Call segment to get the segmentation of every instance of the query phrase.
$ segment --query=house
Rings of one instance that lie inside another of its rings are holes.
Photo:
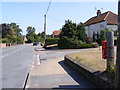
[[[97,16],[91,18],[84,23],[86,31],[86,33],[88,36],[89,37],[93,38],[91,37],[93,37],[93,33],[96,34],[100,34],[100,30],[105,30],[106,29],[113,30],[113,31],[117,30],[118,20],[118,15],[115,15],[117,14],[110,12],[112,11],[108,11],[106,12],[101,14],[101,11],[99,10],[97,10]]]
[[[61,30],[55,30],[54,32],[53,30],[52,38],[59,38],[60,32],[61,34]]]

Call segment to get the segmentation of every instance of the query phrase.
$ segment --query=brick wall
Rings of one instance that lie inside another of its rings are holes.
[[[6,47],[6,43],[0,43],[0,47],[3,47],[1,48]]]

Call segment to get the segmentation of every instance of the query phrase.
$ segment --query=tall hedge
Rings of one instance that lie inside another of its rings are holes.
[[[58,44],[58,38],[47,38],[45,42],[47,43],[45,43],[47,47],[47,45]]]
[[[80,48],[82,45],[82,41],[75,39],[76,40],[72,39],[71,39],[65,36],[63,36],[58,42],[58,44],[59,48],[64,49],[71,49]]]

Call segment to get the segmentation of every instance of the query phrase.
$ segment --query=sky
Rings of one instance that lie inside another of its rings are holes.
[[[91,2],[89,2],[89,0],[85,2],[66,2],[60,1],[62,2],[57,2],[53,0],[51,2],[51,4],[47,14],[47,34],[52,34],[52,31],[56,30],[60,30],[65,23],[66,22],[64,21],[69,19],[78,24],[78,23],[83,22],[83,23],[89,19],[90,18],[94,16],[96,16],[97,9],[100,9],[102,13],[106,12],[107,11],[112,11],[112,12],[117,14],[118,12],[118,4],[116,0],[111,1],[105,0],[103,0],[107,2],[93,2],[94,0]],[[18,24],[23,31],[23,34],[26,34],[26,30],[28,26],[32,26],[35,27],[36,31],[36,33],[42,32],[44,29],[44,14],[45,14],[48,7],[49,3],[48,1],[45,2],[41,1],[37,1],[35,0],[34,2],[29,0],[30,1],[23,0],[27,2],[18,2],[18,0],[15,1],[13,0],[11,2],[6,0],[2,0],[2,1],[0,4],[0,12],[2,13],[0,16],[1,23],[9,23],[14,22]]]

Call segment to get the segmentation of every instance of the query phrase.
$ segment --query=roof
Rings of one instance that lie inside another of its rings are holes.
[[[59,35],[61,32],[61,30],[55,30],[54,32],[53,30],[53,35]]]
[[[91,25],[91,24],[95,24],[100,22],[107,21],[105,22],[109,25],[117,25],[118,23],[118,15],[115,15],[117,14],[110,12],[112,11],[108,11],[102,14],[99,15],[101,16],[96,16],[91,18],[83,24],[86,26]]]

